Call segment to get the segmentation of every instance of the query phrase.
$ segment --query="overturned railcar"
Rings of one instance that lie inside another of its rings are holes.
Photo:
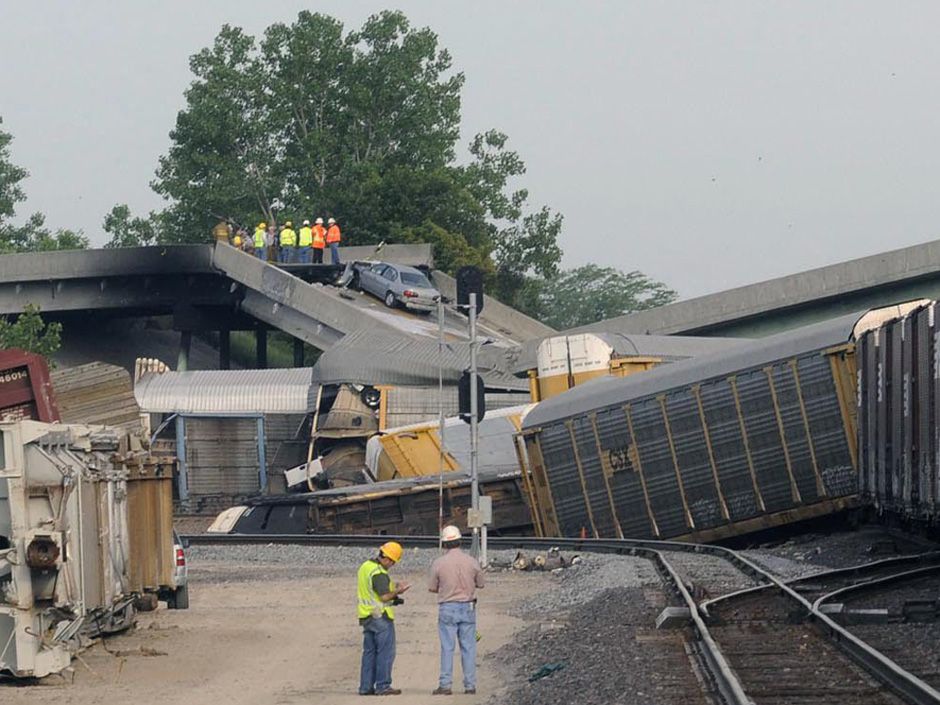
[[[522,432],[530,467],[523,475],[537,533],[549,536],[641,537],[711,541],[837,511],[857,503],[856,384],[855,335],[885,315],[876,311],[845,316],[742,345],[732,350],[675,363],[624,379],[601,378],[543,402],[526,417]]]
[[[860,452],[859,486],[862,497],[886,520],[905,524],[911,528],[936,529],[940,522],[940,424],[937,417],[940,404],[940,368],[937,363],[940,350],[937,337],[938,302],[923,300],[907,306],[898,317],[860,335],[857,342],[859,364],[858,405],[858,445]]]

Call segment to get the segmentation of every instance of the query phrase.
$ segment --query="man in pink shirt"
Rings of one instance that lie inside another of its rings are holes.
[[[473,695],[476,691],[476,605],[475,590],[484,587],[483,572],[477,560],[460,549],[461,533],[456,526],[448,525],[442,531],[442,544],[446,552],[434,561],[430,570],[429,591],[438,594],[439,612],[439,633],[441,645],[441,659],[439,687],[431,693],[437,695],[452,695],[452,689],[455,640],[459,642],[465,692]]]

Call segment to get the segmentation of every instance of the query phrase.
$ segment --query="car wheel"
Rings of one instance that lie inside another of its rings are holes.
[[[177,588],[172,595],[167,601],[168,609],[188,609],[189,607],[188,586],[183,585]]]
[[[385,296],[384,302],[387,307],[392,308],[396,307],[396,298],[392,291],[388,291]]]

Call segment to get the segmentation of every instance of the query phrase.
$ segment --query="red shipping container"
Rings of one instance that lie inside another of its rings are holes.
[[[43,356],[18,349],[0,350],[0,420],[9,420],[30,419],[47,422],[58,422],[60,418],[50,378],[48,366]]]

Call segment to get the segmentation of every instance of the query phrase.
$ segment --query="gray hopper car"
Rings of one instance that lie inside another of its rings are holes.
[[[940,522],[940,478],[938,474],[939,426],[937,416],[940,399],[940,370],[937,357],[940,353],[936,330],[937,302],[925,302],[901,318],[889,322],[860,336],[857,342],[859,367],[858,400],[858,446],[860,450],[860,491],[862,498],[887,519],[901,522],[912,528],[935,528]]]
[[[885,316],[883,310],[849,315],[745,344],[733,350],[680,362],[623,379],[598,379],[541,403],[526,417],[522,430],[529,467],[524,476],[536,532],[540,535],[653,538],[711,541],[842,510],[857,504],[855,335]]]

